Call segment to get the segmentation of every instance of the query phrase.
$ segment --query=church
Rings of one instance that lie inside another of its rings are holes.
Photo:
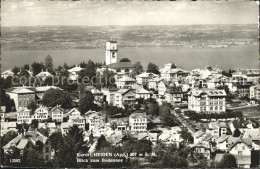
[[[106,44],[106,54],[105,52],[106,60],[106,65],[102,66],[101,69],[97,70],[98,71],[102,74],[103,71],[107,69],[116,73],[116,79],[123,78],[121,77],[127,76],[131,76],[131,72],[133,71],[134,67],[132,63],[130,62],[118,62],[118,48],[117,41],[107,41]]]

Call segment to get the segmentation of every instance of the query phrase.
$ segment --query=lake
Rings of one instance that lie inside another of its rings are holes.
[[[187,70],[191,70],[198,67],[204,67],[205,65],[209,65],[213,66],[217,65],[223,69],[254,68],[258,68],[259,59],[258,46],[256,45],[250,45],[246,46],[241,46],[229,48],[184,48],[162,47],[144,47],[122,48],[119,47],[118,60],[125,57],[129,58],[133,62],[140,61],[145,68],[150,61],[160,66],[170,62],[174,63],[178,66],[183,68]],[[39,62],[44,60],[44,58],[48,55],[52,56],[54,64],[54,66],[63,65],[64,61],[69,65],[77,64],[83,61],[87,62],[90,59],[96,62],[105,62],[105,49],[97,48],[99,49],[78,49],[56,50],[1,50],[2,70],[5,70],[9,68],[13,68],[15,66],[21,66],[25,64],[30,64],[35,61]]]

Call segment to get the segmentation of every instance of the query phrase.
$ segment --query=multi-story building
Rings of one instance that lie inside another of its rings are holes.
[[[139,89],[141,90],[136,91],[136,98],[141,98],[145,100],[150,98],[151,97],[151,93],[143,88]]]
[[[8,77],[13,77],[14,75],[14,74],[10,69],[8,70],[7,70],[1,73],[1,77],[5,79]]]
[[[47,71],[49,70],[44,71],[42,70],[41,72],[36,75],[36,77],[40,78],[44,81],[45,80],[49,77],[53,77],[53,75],[49,72]]]
[[[48,118],[48,108],[46,107],[41,106],[37,109],[36,109],[32,117],[32,119],[35,119],[39,121],[47,120]]]
[[[63,122],[63,119],[64,109],[61,108],[60,105],[59,105],[55,106],[55,107],[51,109],[51,113],[52,121]]]
[[[209,113],[218,112],[218,113],[227,111],[226,110],[226,100],[225,102],[226,93],[224,90],[220,89],[213,89],[199,88],[195,88],[188,92],[188,109],[198,112],[205,112]]]
[[[237,89],[238,97],[243,98],[249,98],[250,96],[250,88],[252,85],[252,83],[248,83],[243,85],[237,84]]]
[[[136,84],[136,80],[132,78],[125,76],[121,77],[123,78],[117,79],[116,84],[118,89],[119,87],[119,89],[122,88],[132,88],[134,84],[135,85]]]
[[[22,133],[17,136],[9,142],[3,147],[4,151],[4,153],[6,153],[10,152],[12,147],[15,147],[21,150],[21,152],[22,154],[25,150],[32,151],[32,150],[37,148],[43,157],[45,163],[51,161],[51,145],[50,140],[39,132],[37,131],[27,131],[29,132]]]
[[[68,70],[69,74],[69,80],[76,81],[78,78],[80,71],[82,71],[84,68],[79,67],[81,66],[75,65],[76,66]]]
[[[31,113],[31,111],[27,109],[24,109],[17,112],[17,123],[20,124],[25,123],[30,124],[32,120]]]
[[[155,77],[155,78],[149,80],[148,83],[148,89],[152,89],[157,90],[158,88],[158,83],[160,82],[160,78],[159,77]]]
[[[35,100],[35,92],[31,90],[24,87],[18,87],[14,88],[10,88],[6,90],[6,93],[11,97],[9,98],[13,99],[15,104],[16,110],[22,109],[27,107],[30,102]]]
[[[68,113],[67,113],[69,117],[69,119],[68,117],[69,121],[72,121],[72,119],[78,118],[81,114],[79,110],[76,108],[71,109]]]
[[[158,78],[159,76],[153,73],[150,73],[144,72],[136,76],[136,80],[137,84],[141,85],[145,85],[149,82],[148,81],[154,78]]]
[[[260,85],[255,85],[251,86],[249,90],[250,90],[250,99],[255,99],[260,100]]]
[[[102,114],[98,112],[90,111],[85,114],[86,119],[86,123],[90,124],[89,125],[89,129],[90,131],[94,131],[98,129],[98,127],[99,127],[104,124],[104,118]]]
[[[183,88],[179,86],[180,87],[171,87],[166,89],[165,96],[165,100],[170,103],[182,103],[185,99],[187,102],[187,92],[185,92],[181,89]]]
[[[168,84],[164,81],[163,80],[159,82],[158,85],[158,95],[162,96],[165,95],[165,94]]]
[[[26,108],[28,104],[32,101],[34,101],[38,104],[40,104],[45,92],[50,89],[56,89],[63,90],[58,87],[52,86],[43,86],[37,87],[27,86],[23,86],[21,87],[12,87],[6,90],[6,93],[11,97],[9,98],[13,99],[15,104],[16,110],[22,109]]]
[[[125,103],[126,104],[130,106],[136,104],[136,94],[133,89],[121,89],[117,91],[116,90],[114,97],[115,97],[114,100],[114,106],[115,106],[119,107],[124,108]]]
[[[129,117],[129,122],[130,130],[137,132],[143,132],[147,131],[147,118],[145,114],[141,113],[133,113],[135,114],[131,114]]]
[[[250,82],[254,84],[259,84],[260,75],[259,70],[254,70],[242,69],[244,70],[239,69],[239,70],[233,73],[232,72],[232,76],[233,80],[234,80],[240,84],[244,85],[245,83]]]

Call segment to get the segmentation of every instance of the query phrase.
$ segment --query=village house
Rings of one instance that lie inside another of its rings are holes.
[[[94,103],[98,105],[102,105],[102,104],[104,101],[104,96],[103,92],[95,88],[91,90],[91,92],[94,98]]]
[[[49,129],[50,133],[48,134],[51,135],[51,133],[55,132],[57,130],[57,126],[56,126],[55,122],[45,122],[43,123],[38,123],[38,129],[42,128],[45,129]]]
[[[117,89],[118,87],[119,89],[122,88],[132,88],[134,84],[135,85],[136,84],[136,80],[132,78],[125,76],[124,76],[121,78],[116,80]]]
[[[204,112],[211,113],[218,112],[216,113],[225,112],[226,110],[226,100],[225,102],[226,92],[223,90],[213,89],[199,88],[195,88],[188,92],[188,109],[198,112]]]
[[[48,118],[48,108],[41,105],[38,109],[37,108],[32,116],[32,119],[35,119],[39,121],[40,122],[44,120],[47,120]]]
[[[155,77],[155,78],[148,80],[148,89],[149,89],[152,90],[150,89],[157,90],[158,88],[158,83],[159,83],[161,79],[159,77]]]
[[[248,82],[252,82],[254,84],[258,84],[259,82],[259,76],[260,78],[259,70],[255,70],[245,69],[239,69],[239,70],[233,73],[232,74],[232,79],[242,85],[246,84]]]
[[[1,137],[7,133],[8,132],[12,131],[13,132],[17,132],[18,130],[16,129],[17,125],[16,122],[1,122]]]
[[[189,72],[179,68],[172,68],[170,69],[164,68],[160,70],[161,75],[162,79],[166,80],[167,81],[172,81],[170,80],[175,79],[179,81],[182,81],[188,76]]]
[[[14,75],[14,73],[10,70],[12,69],[8,69],[8,70],[2,72],[1,74],[1,78],[6,79],[8,77],[13,77]]]
[[[147,131],[147,118],[145,114],[141,113],[134,113],[130,115],[129,118],[129,122],[130,130],[137,132],[143,132]]]
[[[80,111],[76,108],[74,108],[70,110],[67,114],[69,118],[68,117],[69,121],[71,121],[76,118],[80,116],[81,115]]]
[[[9,95],[11,99],[13,99],[15,104],[16,110],[22,109],[27,107],[30,102],[35,100],[35,92],[26,88],[27,87],[16,87],[14,88],[10,88],[6,90],[6,94],[8,94]]]
[[[238,168],[250,168],[251,162],[251,157],[252,143],[251,139],[247,138],[235,137],[230,137],[229,142],[229,153],[235,156],[235,157],[237,161]]]
[[[136,80],[137,84],[142,85],[147,85],[147,83],[152,79],[160,77],[159,76],[153,73],[144,72],[136,76]]]
[[[237,93],[239,98],[249,98],[250,96],[250,88],[252,85],[252,83],[248,83],[243,85],[237,84]]]
[[[30,110],[26,108],[17,112],[17,123],[20,124],[25,123],[30,124],[32,120],[31,111],[32,110]]]
[[[211,156],[211,148],[202,143],[197,143],[199,144],[190,145],[193,150],[193,153],[196,154],[200,154],[200,155],[208,160],[210,160]]]
[[[114,100],[115,96],[114,96],[116,91],[118,91],[118,89],[116,88],[101,88],[101,92],[103,93],[104,101],[105,101],[109,104],[113,104],[112,105],[114,104]]]
[[[72,122],[74,124],[78,126],[78,128],[83,129],[81,130],[85,130],[86,124],[86,119],[82,116],[81,115],[79,116],[68,121],[68,122]]]
[[[151,99],[151,93],[143,88],[139,89],[141,90],[136,91],[136,98],[141,98],[145,100],[149,99],[150,97]]]
[[[123,131],[127,130],[128,123],[121,120],[117,122],[117,130],[119,131]]]
[[[69,80],[73,81],[77,81],[79,74],[83,69],[84,71],[84,68],[79,67],[81,66],[75,65],[76,66],[68,70],[69,74]]]
[[[43,80],[44,82],[47,78],[52,77],[54,76],[49,72],[48,72],[47,68],[46,71],[40,70],[42,71],[35,76]]]
[[[159,135],[158,140],[159,140],[167,145],[174,144],[175,144],[177,148],[179,148],[181,144],[182,144],[184,140],[181,136],[180,131],[181,133],[181,128],[177,126],[173,127],[172,126],[170,130],[164,129],[163,129],[161,134]]]
[[[100,112],[92,111],[91,110],[85,113],[86,123],[89,124],[89,129],[90,131],[94,131],[98,129],[97,128],[103,124],[104,124],[104,119],[103,115]]]
[[[40,146],[40,150],[39,151],[42,155],[45,163],[51,161],[51,145],[50,140],[39,132],[37,131],[27,131],[29,132],[22,133],[17,136],[9,142],[3,147],[4,151],[4,153],[8,153],[12,149],[10,148],[15,147],[21,150],[22,152],[22,153],[26,150],[31,151],[37,147],[38,150]]]
[[[61,125],[60,129],[61,128],[62,135],[65,135],[71,128],[71,126],[72,128],[74,124],[71,122],[62,122]]]
[[[181,86],[175,87],[177,86],[172,86],[174,87],[167,88],[165,94],[165,100],[169,103],[182,103],[185,99],[187,102],[187,92],[185,92],[183,91]]]
[[[119,89],[119,90],[115,92],[114,99],[114,106],[115,106],[119,107],[124,108],[125,103],[126,104],[130,106],[134,105],[135,103],[136,105],[136,94],[134,90],[132,89]]]
[[[218,122],[210,122],[208,126],[208,128],[206,128],[206,133],[211,133],[209,134],[216,135],[217,137],[221,137],[222,135],[226,135],[228,127],[226,123],[224,122],[220,122],[216,121]]]
[[[224,151],[228,151],[229,146],[228,148],[229,140],[230,135],[223,135],[219,137],[216,143],[217,144],[216,147],[218,150]]]
[[[250,90],[249,88],[250,92],[250,99],[255,99],[260,100],[260,85],[259,84],[257,85],[250,86]]]
[[[161,80],[158,84],[158,95],[163,96],[164,96],[167,89],[168,85],[165,81]]]
[[[155,145],[156,145],[158,138],[158,133],[154,133],[147,132],[143,133],[138,133],[138,140],[150,140],[154,146]]]
[[[63,119],[64,109],[62,109],[60,105],[58,105],[56,106],[51,109],[51,113],[52,121],[61,122],[63,122]]]

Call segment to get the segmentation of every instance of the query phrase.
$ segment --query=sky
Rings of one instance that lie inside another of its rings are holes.
[[[6,0],[1,2],[1,26],[47,26],[51,25],[64,26],[90,26],[125,25],[181,25],[204,24],[257,24],[258,18],[258,5],[252,1],[237,0],[229,1],[199,1],[195,2],[189,1],[172,2],[168,1],[148,1],[82,1],[69,1],[29,0]]]

